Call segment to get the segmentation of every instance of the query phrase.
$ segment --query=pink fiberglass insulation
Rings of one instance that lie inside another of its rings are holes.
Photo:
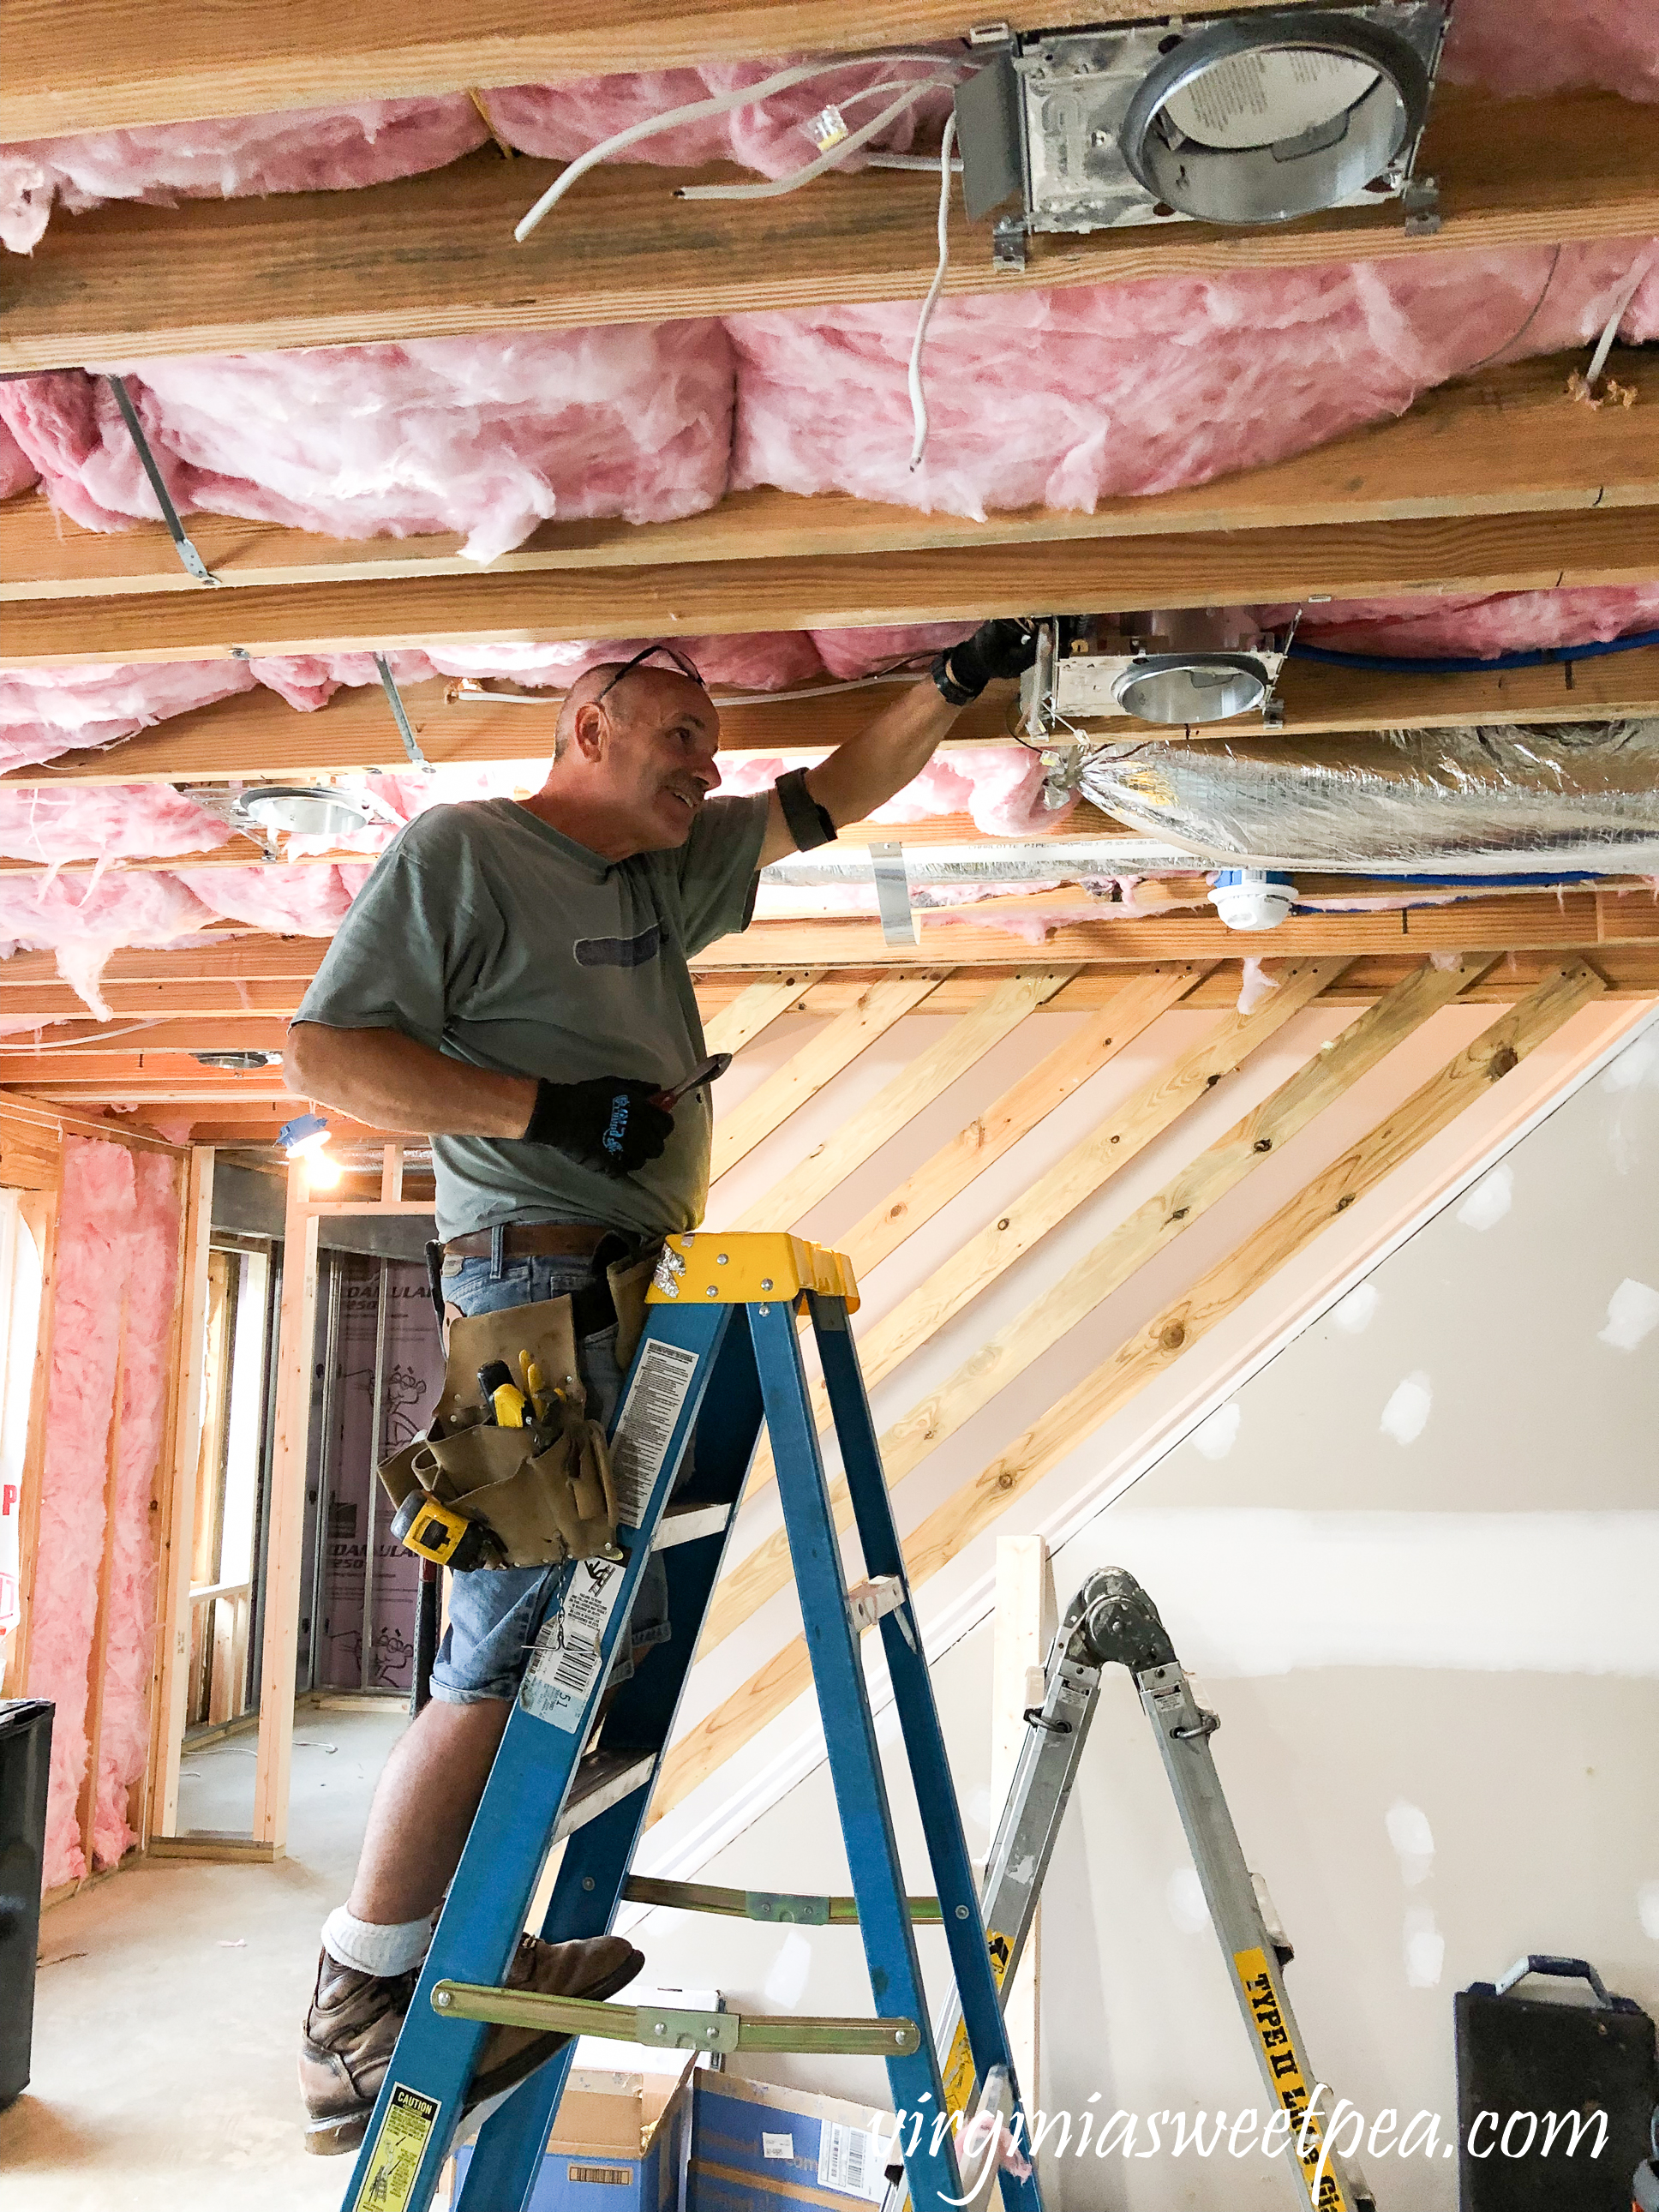
[[[621,151],[618,160],[685,168],[728,160],[775,179],[790,174],[817,159],[821,149],[806,126],[829,106],[841,106],[849,131],[872,121],[908,86],[921,86],[936,76],[952,84],[963,74],[960,49],[955,59],[849,63],[717,117],[682,123]],[[753,86],[805,56],[720,62],[652,72],[623,73],[568,83],[496,88],[485,95],[490,118],[502,136],[520,152],[568,161],[617,132],[675,108]],[[928,93],[870,142],[881,150],[906,151],[914,144],[919,121],[931,124],[933,146],[951,100],[948,89]],[[860,167],[866,156],[855,151],[843,166]]]
[[[726,322],[739,361],[733,489],[773,484],[803,495],[839,490],[908,507],[972,514],[1028,507],[1090,510],[1104,498],[1167,490],[1297,453],[1364,422],[1403,412],[1419,394],[1497,352],[1546,353],[1596,336],[1651,240],[1581,246],[1427,254],[1407,260],[943,299],[933,317],[923,364],[933,428],[924,463],[908,468],[912,432],[906,373],[917,312],[909,302],[738,316]],[[1632,339],[1659,334],[1659,258],[1656,258],[1621,324]]]
[[[828,672],[837,678],[860,678],[901,664],[925,664],[936,652],[968,636],[975,625],[967,623],[817,630],[808,633]]]
[[[313,863],[287,867],[262,866],[204,867],[177,872],[174,880],[216,915],[277,934],[331,936],[344,915],[366,872]]]
[[[276,355],[155,360],[122,367],[148,437],[179,508],[234,514],[350,538],[462,532],[468,556],[483,562],[520,544],[550,517],[659,521],[705,510],[725,491],[732,401],[731,349],[719,322],[687,321],[300,350]],[[55,503],[82,526],[107,530],[159,513],[134,446],[103,377],[68,370],[0,386],[0,412]]]
[[[93,1838],[94,1865],[112,1866],[137,1839],[127,1819],[128,1792],[145,1772],[148,1753],[149,1696],[156,1615],[158,1533],[150,1507],[166,1418],[179,1255],[179,1162],[167,1155],[143,1152],[133,1155],[134,1204],[126,1234],[127,1304],[115,1477],[113,1550],[106,1631],[106,1658]]]
[[[587,668],[606,662],[626,661],[653,641],[643,638],[559,642],[541,645],[498,645],[439,640],[426,648],[434,669],[445,675],[510,678],[525,685],[563,688]],[[810,633],[802,630],[673,637],[672,641],[712,685],[743,690],[773,690],[822,678],[825,670]]]
[[[166,785],[32,787],[0,787],[0,856],[48,863],[82,858],[163,857],[210,849],[228,841],[230,832],[222,820]]]
[[[101,875],[0,880],[0,957],[24,947],[54,951],[58,972],[100,1020],[112,1018],[98,988],[103,968],[115,950],[131,945],[158,946],[176,943],[205,927],[216,917],[175,878],[164,872],[133,871]]]
[[[361,186],[439,167],[485,142],[488,132],[472,101],[463,93],[440,98],[372,100],[334,109],[308,109],[18,142],[0,147],[0,243],[13,252],[29,252],[45,232],[56,204],[76,212],[109,200],[173,201],[179,198],[227,198]]]
[[[106,745],[179,714],[252,688],[255,680],[247,665],[234,659],[57,668],[0,669],[0,770],[40,763],[68,750]]]
[[[28,1676],[28,1692],[55,1702],[44,1880],[48,1889],[88,1872],[78,1832],[77,1805],[88,1764],[88,1671],[95,1627],[106,1513],[107,1452],[127,1280],[126,1238],[136,1202],[132,1154],[121,1145],[70,1137],[65,1139],[64,1183],[56,1244],[55,1287]]]
[[[0,502],[31,487],[38,481],[39,472],[33,463],[25,454],[8,427],[0,422]]]
[[[1452,595],[1334,603],[1304,609],[1300,633],[1305,641],[1338,649],[1415,658],[1490,656],[1513,651],[1607,641],[1659,627],[1659,585],[1625,587],[1585,587],[1488,595]],[[1285,607],[1264,610],[1269,619],[1285,619],[1292,611]]]
[[[1456,0],[1442,70],[1449,82],[1478,84],[1501,94],[1534,95],[1576,86],[1597,87],[1632,100],[1659,100],[1659,16],[1649,0]]]

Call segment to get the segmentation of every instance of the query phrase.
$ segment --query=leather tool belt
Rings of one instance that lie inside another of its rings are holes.
[[[570,1559],[617,1556],[615,1497],[605,1428],[587,1416],[586,1393],[578,1373],[576,1340],[617,1321],[618,1364],[625,1374],[638,1344],[655,1253],[635,1261],[620,1261],[573,1295],[450,1321],[444,1389],[427,1435],[394,1455],[377,1470],[404,1540],[422,1557],[495,1568],[556,1565]],[[479,1372],[502,1362],[526,1402],[523,1426],[501,1425],[480,1386]],[[526,1355],[540,1376],[539,1412],[527,1389]],[[447,1547],[420,1540],[441,1527],[452,1532]],[[425,1504],[433,1512],[403,1511]]]

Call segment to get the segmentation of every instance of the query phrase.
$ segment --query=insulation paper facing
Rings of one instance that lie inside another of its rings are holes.
[[[1659,721],[1480,728],[1449,732],[1392,732],[1361,748],[1314,742],[1252,740],[1245,749],[1218,742],[1147,745],[1096,755],[1082,773],[1085,795],[1130,826],[1212,862],[1278,868],[1406,873],[1558,874],[1564,871],[1652,873],[1659,870]]]

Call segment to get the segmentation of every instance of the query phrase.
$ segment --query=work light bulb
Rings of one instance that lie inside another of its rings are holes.
[[[319,1147],[307,1152],[303,1156],[308,1184],[314,1188],[331,1188],[340,1182],[342,1170],[339,1163],[325,1149]]]

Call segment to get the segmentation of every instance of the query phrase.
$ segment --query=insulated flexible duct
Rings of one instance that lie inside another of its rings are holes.
[[[1311,741],[1154,743],[1097,752],[1082,771],[1086,797],[1128,826],[1215,865],[1413,875],[1445,868],[1461,874],[1659,873],[1659,720],[1609,724],[1480,727],[1448,732],[1392,731],[1356,744]]]

